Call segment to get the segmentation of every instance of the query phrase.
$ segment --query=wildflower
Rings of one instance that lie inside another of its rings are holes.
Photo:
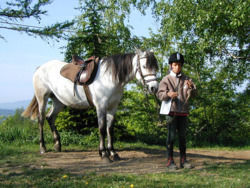
[[[131,183],[130,188],[134,188],[134,185],[132,184]]]
[[[62,178],[67,178],[68,176],[67,175],[63,175]]]
[[[88,185],[88,182],[86,180],[85,184]]]

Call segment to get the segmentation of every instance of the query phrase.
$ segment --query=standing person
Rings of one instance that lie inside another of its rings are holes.
[[[187,161],[186,154],[186,137],[187,117],[189,113],[188,106],[188,100],[191,95],[196,91],[196,87],[192,81],[186,76],[181,71],[184,63],[184,59],[183,55],[177,52],[172,54],[169,59],[170,73],[161,80],[157,94],[158,98],[162,101],[171,99],[171,106],[170,111],[168,115],[172,117],[172,121],[168,126],[167,149],[167,154],[168,159],[167,168],[175,170],[177,167],[175,163],[174,164],[173,153],[174,140],[177,130],[178,132],[179,139],[180,161],[180,168],[192,168],[192,165]]]

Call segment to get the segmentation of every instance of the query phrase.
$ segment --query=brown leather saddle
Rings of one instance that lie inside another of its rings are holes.
[[[85,61],[83,60],[78,56],[74,55],[73,57],[72,55],[72,62],[67,64],[68,65],[63,66],[61,70],[60,69],[60,74],[66,78],[70,80],[74,83],[80,85],[88,85],[92,83],[96,75],[99,61],[99,58],[94,56],[91,57]]]
[[[93,106],[92,98],[89,90],[88,85],[92,83],[93,82],[97,72],[99,62],[99,58],[94,56],[91,57],[84,61],[79,56],[73,55],[72,58],[72,62],[67,64],[61,68],[60,73],[62,76],[70,80],[74,83],[73,90],[75,96],[75,86],[78,85],[83,85],[88,101],[91,106]]]

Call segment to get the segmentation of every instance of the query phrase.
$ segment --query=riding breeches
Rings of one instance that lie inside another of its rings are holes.
[[[167,146],[167,152],[168,158],[171,157],[173,157],[173,151],[174,141],[176,133],[178,131],[179,143],[180,156],[185,156],[186,154],[186,133],[187,121],[187,117],[185,116],[174,116],[171,122],[170,124],[169,122],[168,129]]]

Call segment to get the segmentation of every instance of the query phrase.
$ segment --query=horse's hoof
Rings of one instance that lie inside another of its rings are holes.
[[[110,156],[111,160],[116,161],[122,160],[121,159],[117,153],[115,153],[115,154]]]
[[[46,148],[40,148],[40,154],[42,154],[46,153]]]
[[[105,163],[111,163],[112,161],[108,158],[110,157],[104,156],[106,157],[101,157],[102,162]]]
[[[56,152],[61,152],[61,145],[56,144],[55,146],[54,144],[54,148]]]

